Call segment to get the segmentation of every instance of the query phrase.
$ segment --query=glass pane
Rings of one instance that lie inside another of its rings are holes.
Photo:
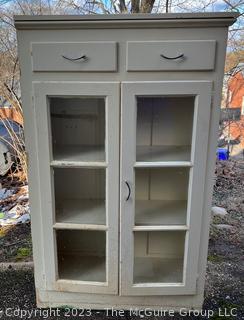
[[[54,168],[54,185],[55,195],[56,217],[56,222],[69,223],[92,224],[106,225],[105,202],[105,169],[72,168]]]
[[[180,168],[171,167],[173,168],[135,168],[135,225],[186,225],[187,204],[189,169],[184,167]]]
[[[153,231],[143,232],[139,231],[134,233],[134,283],[183,283],[183,265],[184,255],[185,235],[185,231]]]
[[[105,161],[105,98],[90,98],[86,97],[76,98],[67,98],[54,97],[49,99],[50,104],[52,136],[53,156],[53,160],[80,161]]]
[[[58,264],[58,271],[59,279],[105,282],[106,280],[106,233],[103,231],[94,231],[72,230],[56,230],[57,240]]]
[[[137,140],[136,161],[144,161],[148,162],[161,161],[190,161],[193,120],[195,97],[187,96],[165,97],[137,97]]]

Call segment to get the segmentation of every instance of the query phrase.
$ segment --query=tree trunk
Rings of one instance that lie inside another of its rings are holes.
[[[140,0],[131,0],[131,13],[138,13],[139,12],[139,8]]]
[[[155,0],[143,0],[141,1],[141,5],[140,12],[143,13],[151,13],[151,11],[152,11]]]
[[[125,2],[125,0],[119,0],[119,8],[121,13],[123,13],[127,12],[127,8]]]

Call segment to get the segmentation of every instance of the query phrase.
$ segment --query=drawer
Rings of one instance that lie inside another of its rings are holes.
[[[215,53],[216,41],[212,40],[202,41],[189,40],[187,41],[167,41],[127,42],[127,71],[160,71],[207,70],[213,70],[215,61]]]
[[[117,42],[61,42],[51,43],[32,43],[32,63],[33,71],[71,71],[86,72],[93,71],[91,72],[100,71],[117,71]]]

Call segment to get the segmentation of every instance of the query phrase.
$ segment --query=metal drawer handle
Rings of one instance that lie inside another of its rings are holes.
[[[129,184],[128,181],[125,181],[126,184],[128,188],[128,195],[126,199],[126,201],[128,201],[130,197],[131,193],[131,189]]]
[[[160,56],[168,60],[174,60],[179,59],[184,57],[184,54],[183,53],[175,57],[169,57],[162,54]]]
[[[84,60],[82,61],[87,60],[87,56],[85,55],[75,58],[72,58],[62,55],[63,58],[69,60],[69,61],[73,61]]]

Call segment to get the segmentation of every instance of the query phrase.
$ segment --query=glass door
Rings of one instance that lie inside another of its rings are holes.
[[[119,83],[95,83],[69,82],[65,83],[51,82],[42,82],[34,84],[35,94],[35,107],[38,135],[38,151],[42,209],[43,215],[44,258],[47,277],[46,282],[49,289],[64,291],[102,293],[118,293],[118,241],[119,147]]]
[[[198,255],[204,186],[205,170],[211,97],[211,82],[183,82],[123,82],[122,87],[122,138],[121,191],[121,279],[120,286],[122,295],[194,294],[196,289]]]

